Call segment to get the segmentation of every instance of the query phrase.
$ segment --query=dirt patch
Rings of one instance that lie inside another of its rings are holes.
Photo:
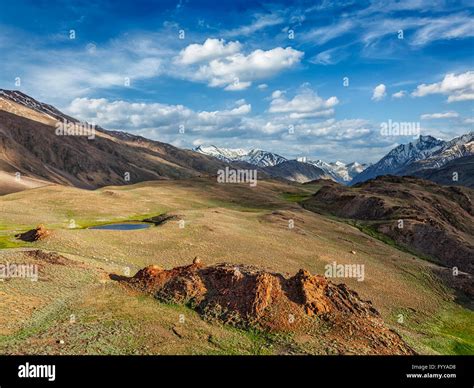
[[[15,237],[23,241],[30,242],[34,242],[39,240],[43,240],[51,234],[51,231],[47,230],[45,226],[43,224],[39,224],[35,229],[30,230],[26,232],[15,235]]]
[[[115,192],[110,190],[106,190],[102,192],[103,195],[111,197],[120,197],[121,195],[117,192]]]
[[[343,353],[354,350],[358,353],[371,354],[413,354],[412,350],[407,346],[398,334],[386,327],[379,314],[370,301],[364,301],[344,284],[336,285],[319,275],[311,275],[308,271],[302,270],[292,277],[287,277],[281,274],[267,272],[253,266],[224,263],[205,267],[199,260],[195,259],[193,264],[167,270],[157,266],[150,266],[140,270],[132,277],[118,279],[135,289],[151,294],[161,301],[188,305],[200,313],[203,317],[246,328],[251,326],[274,332],[309,333],[316,337],[324,335],[324,340],[332,339],[337,353]]]
[[[71,265],[73,262],[65,257],[55,252],[47,252],[40,250],[30,250],[23,253],[28,258],[55,265]]]

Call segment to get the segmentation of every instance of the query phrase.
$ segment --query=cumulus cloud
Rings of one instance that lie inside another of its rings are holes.
[[[74,99],[67,109],[67,113],[82,120],[98,124],[108,129],[124,130],[184,147],[200,139],[211,139],[220,144],[224,144],[232,139],[257,147],[265,142],[276,142],[272,148],[278,148],[286,137],[290,126],[294,128],[293,141],[297,144],[303,144],[316,138],[331,141],[356,141],[369,133],[370,129],[365,120],[337,120],[333,118],[315,121],[311,119],[328,115],[338,103],[336,96],[324,99],[308,88],[302,87],[294,97],[287,99],[282,91],[274,92],[267,112],[251,116],[252,109],[245,99],[236,100],[233,106],[223,110],[207,111],[196,111],[185,106],[159,103],[131,102],[120,100],[81,98]],[[188,138],[178,135],[179,129],[183,124]]]
[[[419,117],[424,120],[439,119],[456,118],[460,116],[459,115],[457,112],[451,111],[450,112],[440,113],[427,114],[423,114]]]
[[[322,117],[329,116],[334,114],[334,108],[339,102],[338,97],[333,96],[325,100],[319,96],[313,91],[306,88],[296,95],[291,99],[286,99],[281,91],[277,90],[272,93],[272,100],[270,104],[269,111],[271,113],[281,113],[289,115],[290,118],[295,119],[300,119],[314,117]]]
[[[211,87],[219,87],[231,91],[247,89],[254,81],[270,77],[284,70],[289,69],[300,63],[304,53],[289,47],[285,48],[279,47],[268,50],[257,49],[247,55],[241,52],[234,51],[239,47],[235,41],[232,49],[223,41],[215,41],[207,44],[208,48],[204,48],[209,39],[202,45],[191,45],[184,49],[178,58],[178,62],[187,65],[178,70],[182,77],[193,81],[204,82]],[[215,46],[219,48],[215,54],[215,58],[208,61],[204,59],[210,56],[209,46]],[[191,66],[198,61],[202,63],[197,66]]]
[[[373,91],[372,100],[376,101],[380,101],[384,99],[386,95],[386,86],[383,84],[379,84],[379,85],[375,87]]]
[[[406,91],[402,90],[401,90],[397,92],[392,94],[392,98],[398,99],[402,98],[406,96]]]
[[[205,61],[208,61],[236,53],[240,51],[242,47],[239,42],[228,42],[227,45],[223,39],[208,39],[202,44],[191,44],[181,51],[176,59],[176,62],[187,65]]]
[[[180,125],[184,125],[191,130],[218,130],[225,127],[239,125],[241,118],[251,112],[251,105],[241,100],[236,102],[237,107],[228,110],[214,111],[194,111],[182,105],[173,105],[157,103],[132,103],[120,100],[110,101],[104,98],[99,99],[75,98],[67,109],[68,114],[89,122],[97,123],[106,128],[111,129],[139,130],[148,129],[160,129],[166,132],[175,132]]]
[[[80,119],[99,124],[107,129],[124,130],[150,138],[171,143],[180,147],[187,147],[212,142],[225,147],[238,143],[240,147],[269,149],[290,157],[300,154],[308,147],[308,155],[316,153],[321,157],[336,158],[340,148],[340,142],[344,142],[344,147],[362,147],[367,138],[373,134],[375,128],[369,121],[360,119],[338,120],[331,118],[312,120],[320,112],[337,105],[337,97],[323,99],[309,89],[303,89],[291,99],[285,99],[283,93],[276,93],[279,97],[269,101],[273,111],[251,116],[251,106],[243,98],[235,101],[234,106],[223,110],[209,111],[196,111],[182,105],[175,105],[156,103],[135,103],[119,100],[77,98],[68,106],[67,113]],[[185,135],[178,134],[182,124],[185,129]],[[289,126],[295,131],[289,136]]]
[[[433,94],[439,94],[448,95],[447,102],[474,100],[474,71],[466,71],[468,72],[457,74],[452,73],[446,74],[442,81],[435,83],[418,85],[416,89],[412,92],[412,96],[417,97],[422,97]]]
[[[279,90],[274,90],[276,91],[272,92],[271,98],[273,99],[277,99],[281,97],[284,93],[283,91]]]

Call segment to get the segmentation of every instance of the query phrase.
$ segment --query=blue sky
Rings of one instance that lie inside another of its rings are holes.
[[[211,144],[231,148],[259,148],[273,151],[287,157],[305,156],[312,159],[375,162],[395,145],[413,140],[413,136],[386,136],[381,133],[381,124],[389,122],[418,124],[422,133],[448,139],[472,130],[474,102],[474,39],[473,10],[468,1],[440,1],[436,0],[386,1],[231,2],[179,1],[10,1],[0,0],[0,88],[20,90],[42,101],[50,103],[78,118],[112,129],[124,130],[186,148]]]

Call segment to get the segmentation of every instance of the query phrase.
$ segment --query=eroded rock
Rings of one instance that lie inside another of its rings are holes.
[[[331,339],[341,344],[339,351],[345,352],[345,344],[352,349],[361,348],[360,353],[375,354],[412,354],[413,350],[408,347],[397,333],[387,328],[379,314],[370,301],[364,301],[344,284],[336,285],[322,276],[312,275],[307,271],[301,270],[291,278],[281,274],[268,272],[256,267],[245,265],[235,265],[227,263],[206,266],[199,260],[195,260],[191,265],[179,267],[168,270],[152,265],[140,270],[132,278],[122,278],[123,282],[137,290],[151,294],[161,301],[189,305],[207,319],[213,319],[243,327],[255,326],[265,330],[297,333],[318,332],[318,328],[324,326],[325,341]]]

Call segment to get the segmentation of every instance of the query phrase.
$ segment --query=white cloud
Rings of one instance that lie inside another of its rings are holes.
[[[279,113],[288,114],[291,119],[301,119],[313,117],[322,117],[334,114],[334,108],[340,101],[334,96],[325,100],[317,95],[314,91],[306,88],[289,100],[284,98],[281,91],[278,90],[272,93],[272,100],[270,104],[269,111],[271,113]]]
[[[314,28],[302,34],[302,40],[304,41],[313,43],[315,45],[321,45],[326,43],[334,39],[347,33],[355,27],[355,23],[350,20],[343,20],[335,24],[321,27]]]
[[[194,81],[205,82],[211,87],[221,87],[227,90],[242,90],[251,86],[253,81],[270,77],[284,70],[292,68],[300,62],[304,53],[289,47],[286,48],[279,47],[266,51],[258,49],[247,55],[240,52],[214,59],[207,63],[202,64],[198,67],[186,67],[179,70],[183,77]]]
[[[424,114],[420,116],[422,120],[440,119],[455,118],[459,117],[459,114],[457,112],[452,111],[448,112],[442,113]]]
[[[284,93],[284,92],[280,90],[276,90],[272,93],[271,98],[273,99],[277,99],[281,97]]]
[[[260,84],[257,86],[259,90],[264,90],[268,88],[268,85],[264,83],[262,84]]]
[[[187,65],[205,61],[209,61],[218,58],[230,55],[240,51],[242,47],[239,42],[228,42],[227,45],[223,39],[208,39],[202,44],[192,44],[188,46],[180,52],[176,60],[178,62]]]
[[[229,91],[238,91],[247,89],[250,85],[251,87],[251,82],[247,81],[246,82],[242,82],[238,79],[236,78],[234,82],[228,85],[224,88],[224,90]]]
[[[223,128],[231,126],[238,126],[242,118],[251,112],[251,105],[241,100],[237,101],[237,107],[229,110],[215,111],[194,111],[182,105],[172,105],[157,103],[132,103],[120,100],[110,101],[104,98],[99,99],[77,98],[72,101],[67,110],[69,114],[82,120],[98,124],[109,129],[122,129],[131,130],[158,129],[167,133],[176,132],[181,124],[193,131],[206,130],[213,130],[217,131]]]
[[[332,65],[337,63],[345,59],[349,56],[348,45],[337,47],[326,50],[319,53],[310,59],[309,62],[320,65]]]
[[[322,99],[308,89],[304,89],[292,99],[274,103],[273,109],[281,112],[267,113],[251,116],[251,106],[243,99],[237,100],[233,108],[217,111],[195,111],[184,106],[155,103],[133,103],[117,100],[78,98],[71,103],[67,112],[80,119],[99,124],[107,129],[126,130],[150,138],[174,144],[179,147],[188,147],[205,143],[210,143],[229,147],[237,143],[240,147],[269,149],[290,157],[304,153],[332,159],[339,157],[341,143],[347,148],[347,159],[360,154],[360,147],[365,147],[367,138],[373,134],[373,128],[367,120],[356,119],[346,120],[336,120],[332,118],[316,121],[308,118],[313,113],[323,111],[338,104],[336,97]],[[180,124],[184,126],[186,135],[179,135]],[[289,136],[288,130],[291,124],[295,132]],[[304,113],[310,114],[307,118]]]
[[[21,73],[22,83],[22,90],[38,99],[42,99],[52,104],[63,106],[65,102],[69,103],[72,98],[87,95],[98,90],[128,87],[128,79],[132,88],[136,86],[136,81],[157,77],[164,73],[166,59],[169,55],[169,50],[161,47],[150,49],[148,40],[140,36],[129,36],[116,40],[112,40],[107,43],[97,44],[93,50],[91,45],[61,44],[61,47],[54,50],[44,48],[34,38],[30,38],[27,57],[21,54],[22,49],[17,40],[12,39],[13,47],[6,52],[1,54],[9,57],[10,74],[16,74],[17,69],[21,69]],[[52,39],[58,39],[55,35]]]
[[[392,98],[398,99],[402,98],[406,96],[406,92],[405,90],[401,90],[397,92],[392,94]]]
[[[383,84],[379,84],[379,85],[375,87],[373,91],[372,100],[376,101],[380,101],[385,98],[386,94],[386,86]]]
[[[453,73],[446,74],[444,78],[441,82],[430,84],[421,84],[412,92],[412,96],[417,97],[422,97],[433,94],[441,94],[448,95],[447,101],[450,102],[474,100],[474,71],[469,71],[457,75]]]
[[[242,26],[231,30],[222,32],[222,36],[248,36],[258,31],[266,28],[272,26],[278,25],[284,22],[284,19],[278,15],[274,14],[270,14],[268,15],[256,15],[254,20],[251,24]]]
[[[466,38],[474,36],[474,24],[470,15],[464,14],[457,14],[434,19],[433,17],[422,27],[416,31],[412,40],[412,44],[422,46],[437,40],[448,40],[460,38]]]

